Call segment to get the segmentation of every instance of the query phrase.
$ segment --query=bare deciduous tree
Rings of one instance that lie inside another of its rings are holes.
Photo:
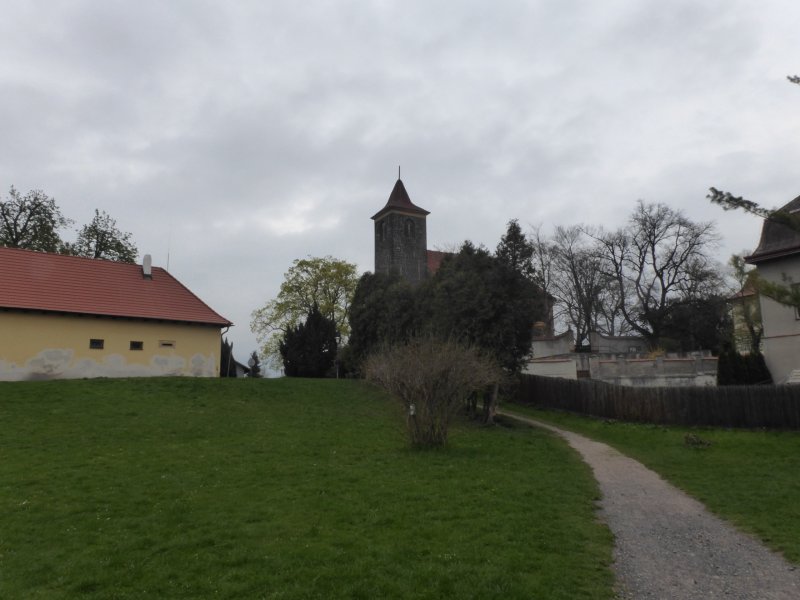
[[[555,271],[554,286],[554,294],[563,307],[570,323],[575,327],[576,347],[582,347],[589,344],[589,332],[597,330],[602,290],[607,284],[605,276],[600,267],[601,258],[586,245],[581,229],[575,225],[570,227],[557,227],[553,238]]]
[[[657,347],[671,313],[684,301],[705,297],[719,290],[720,280],[717,270],[706,251],[718,240],[712,223],[693,223],[681,212],[662,204],[649,204],[639,201],[635,210],[629,219],[628,227],[611,233],[601,232],[597,237],[603,252],[605,274],[610,278],[622,299],[620,310],[631,330],[644,337],[653,348]]]
[[[469,347],[450,341],[442,341],[432,338],[414,339],[407,344],[394,346],[375,353],[367,359],[364,369],[367,379],[381,386],[403,403],[405,409],[408,434],[412,445],[416,447],[440,447],[446,445],[450,420],[457,410],[465,405],[465,401],[472,394],[497,384],[503,376],[502,370],[473,347]]]
[[[553,237],[548,240],[537,227],[530,236],[535,249],[534,258],[538,277],[542,286],[554,301],[554,318],[576,332],[576,347],[588,345],[590,331],[596,331],[609,335],[615,335],[625,332],[624,322],[621,318],[620,299],[616,286],[609,284],[609,278],[602,267],[602,253],[598,244],[581,226],[556,227]]]

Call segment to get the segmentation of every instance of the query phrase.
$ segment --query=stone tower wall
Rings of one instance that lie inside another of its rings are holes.
[[[375,273],[398,273],[412,283],[418,283],[427,277],[427,252],[426,221],[424,216],[405,214],[397,212],[391,212],[378,219],[375,223]]]

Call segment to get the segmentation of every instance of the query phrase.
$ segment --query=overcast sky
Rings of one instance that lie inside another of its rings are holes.
[[[716,220],[722,237],[719,259],[757,244],[761,223],[755,217],[725,212],[704,200],[711,185],[775,207],[800,195],[800,87],[787,82],[786,75],[800,74],[800,1],[771,0],[440,1],[111,1],[3,0],[0,33],[0,191],[40,189],[56,199],[65,215],[83,225],[97,208],[109,212],[157,266],[169,266],[171,273],[235,325],[229,333],[237,358],[244,362],[257,343],[249,328],[250,312],[274,296],[293,258],[329,255],[356,263],[361,271],[373,269],[372,215],[385,204],[402,164],[402,177],[413,202],[428,210],[428,248],[447,247],[467,239],[494,248],[509,219],[545,227],[583,223],[615,228],[622,225],[638,199],[669,204],[696,220]]]

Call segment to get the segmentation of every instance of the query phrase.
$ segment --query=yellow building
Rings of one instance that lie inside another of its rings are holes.
[[[214,311],[166,271],[150,265],[149,255],[141,265],[52,254],[0,247],[0,381],[67,378],[151,376],[174,375],[215,377],[219,375],[221,330],[233,324]]]

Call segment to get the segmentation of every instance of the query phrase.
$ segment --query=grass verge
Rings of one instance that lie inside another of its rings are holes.
[[[639,461],[706,505],[712,511],[741,528],[758,536],[768,545],[795,563],[800,563],[800,432],[673,427],[612,421],[507,403],[505,409],[550,423],[607,443],[627,455]],[[691,434],[710,445],[686,445],[685,436]]]
[[[0,598],[143,598],[612,598],[611,535],[595,518],[596,486],[587,467],[557,437],[527,428],[482,428],[466,423],[457,424],[446,451],[408,451],[396,406],[372,387],[350,381],[141,379],[12,383],[0,385]]]

